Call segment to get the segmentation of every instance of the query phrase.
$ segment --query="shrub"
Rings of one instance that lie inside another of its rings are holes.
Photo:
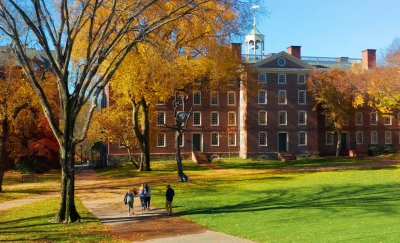
[[[42,173],[48,171],[48,167],[46,163],[43,161],[46,159],[40,156],[33,156],[31,157],[22,157],[20,161],[16,163],[16,170],[24,174],[29,174]]]

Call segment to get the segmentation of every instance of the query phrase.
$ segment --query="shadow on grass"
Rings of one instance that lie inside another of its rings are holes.
[[[235,204],[226,205],[218,207],[198,207],[197,209],[180,211],[176,214],[180,216],[199,214],[216,214],[243,212],[252,212],[276,210],[291,209],[318,209],[326,211],[338,212],[350,208],[360,210],[369,213],[376,212],[387,215],[398,215],[400,208],[400,184],[361,186],[350,185],[339,187],[324,186],[318,193],[304,193],[298,188],[291,188],[283,190],[272,190],[259,193],[265,197],[260,199],[242,202]],[[246,191],[242,193],[246,196]]]

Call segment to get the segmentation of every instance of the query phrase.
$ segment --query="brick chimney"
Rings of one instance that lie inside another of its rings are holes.
[[[242,45],[241,43],[232,43],[228,45],[230,46],[229,47],[234,54],[240,59],[241,59],[241,55]]]
[[[287,53],[291,55],[300,59],[301,59],[301,46],[289,46],[287,49]]]
[[[362,67],[365,69],[372,69],[376,68],[376,49],[365,49],[367,50],[362,51]]]

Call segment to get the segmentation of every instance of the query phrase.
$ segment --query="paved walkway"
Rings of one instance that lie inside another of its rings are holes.
[[[115,184],[90,170],[78,170],[76,184],[77,194],[89,211],[102,221],[106,225],[110,228],[111,233],[116,236],[129,241],[143,241],[152,243],[171,242],[177,243],[184,242],[220,242],[249,243],[250,241],[235,237],[225,234],[211,231],[188,220],[174,216],[167,216],[163,210],[153,208],[148,211],[141,210],[139,199],[135,198],[134,205],[134,215],[128,217],[127,207],[123,202],[123,197],[127,188],[131,188],[133,184],[137,185],[141,182],[127,180],[125,185]]]
[[[50,194],[40,195],[30,197],[28,198],[15,199],[10,201],[5,201],[7,202],[0,203],[0,210],[6,210],[15,207],[21,206],[39,201],[44,200],[58,196],[59,196],[59,193],[54,193]]]

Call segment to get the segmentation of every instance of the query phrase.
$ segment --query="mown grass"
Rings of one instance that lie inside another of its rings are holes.
[[[79,200],[76,200],[77,208],[84,220],[80,223],[68,224],[60,224],[50,223],[49,220],[55,215],[59,205],[59,199],[55,198],[30,204],[23,206],[0,211],[0,241],[21,242],[32,242],[36,241],[47,242],[108,242],[112,241],[119,242],[121,240],[113,238],[108,232],[106,227],[83,207]]]
[[[198,173],[198,170],[185,170],[189,175],[195,175],[189,183],[170,182],[176,192],[174,210],[177,215],[190,219],[211,229],[259,242],[400,242],[400,218],[396,216],[400,213],[400,186],[399,167],[395,164],[370,167],[371,162],[377,162],[372,159],[358,160],[343,158],[313,158],[288,163],[279,161],[257,161],[234,159],[227,160],[223,159],[213,163],[223,170],[205,170],[209,173]],[[164,206],[165,181],[152,184],[152,202],[160,207]],[[153,163],[154,172],[149,172],[146,177],[159,174],[158,166],[163,164]],[[166,173],[174,173],[170,167],[163,167]]]
[[[40,195],[46,193],[58,192],[60,189],[60,171],[54,170],[47,173],[41,174],[38,175],[40,181],[36,182],[22,183],[21,180],[21,174],[17,172],[13,171],[7,171],[4,178],[3,183],[3,191],[0,195],[0,203],[11,200],[23,198],[36,195]]]

